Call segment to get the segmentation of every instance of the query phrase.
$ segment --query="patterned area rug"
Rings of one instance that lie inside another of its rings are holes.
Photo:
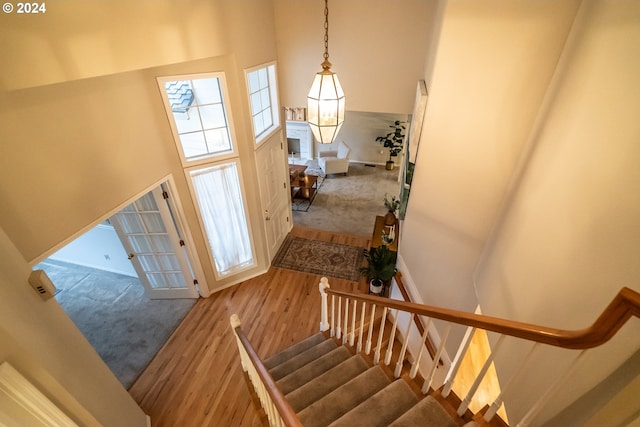
[[[360,276],[359,269],[364,261],[363,248],[359,247],[329,242],[305,239],[288,235],[274,259],[273,266],[293,270],[349,280],[358,281]]]

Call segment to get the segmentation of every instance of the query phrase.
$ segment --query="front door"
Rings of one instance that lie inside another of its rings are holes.
[[[283,143],[276,138],[272,139],[257,150],[256,155],[257,168],[259,172],[259,179],[260,195],[270,260],[272,260],[291,227],[290,216],[291,204],[290,206],[284,163],[284,152]]]
[[[180,239],[169,208],[163,196],[163,189],[159,186],[123,209],[110,219],[145,289],[147,296],[152,299],[187,298],[197,298],[198,294],[189,264],[182,247],[183,243]]]

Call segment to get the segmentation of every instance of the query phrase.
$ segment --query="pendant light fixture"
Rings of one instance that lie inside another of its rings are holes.
[[[331,71],[331,64],[328,59],[329,58],[328,47],[328,0],[325,0],[325,20],[324,27],[325,31],[324,42],[325,46],[324,59],[321,65],[323,70],[318,72],[315,77],[308,95],[308,122],[315,138],[319,142],[325,144],[329,144],[334,141],[341,127],[344,120],[345,102],[345,97],[337,75]]]

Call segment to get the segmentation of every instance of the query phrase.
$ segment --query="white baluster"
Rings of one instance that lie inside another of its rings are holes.
[[[339,339],[341,338],[341,334],[342,328],[341,324],[342,314],[342,297],[338,296],[338,305],[337,312],[338,314],[337,321],[336,338]]]
[[[361,307],[361,313],[360,326],[358,338],[357,351],[359,354],[362,350],[363,338],[364,324],[365,314],[366,302],[363,301]]]
[[[390,365],[393,350],[393,346],[395,339],[395,335],[397,326],[397,322],[399,313],[399,310],[396,310],[394,317],[393,315],[393,320],[391,333],[387,346],[387,350],[385,360],[385,365]]]
[[[355,299],[353,302],[353,308],[352,321],[350,339],[349,343],[352,347],[353,346],[355,342],[355,332],[356,316],[357,302]]]
[[[371,308],[370,319],[370,320],[366,345],[365,352],[368,356],[370,354],[372,342],[372,336],[374,324],[375,314],[376,305],[374,303]]]
[[[380,360],[380,355],[381,351],[384,328],[386,320],[386,317],[388,309],[387,307],[384,307],[383,310],[380,328],[378,335],[378,339],[376,349],[374,355],[374,364],[378,364]]]
[[[419,367],[419,363],[423,353],[429,333],[429,329],[431,321],[431,318],[428,318],[422,337],[421,343],[417,357],[415,358],[409,375],[412,380],[416,377]],[[436,360],[435,363],[439,363]]]
[[[588,350],[582,350],[565,374],[557,379],[552,385],[543,395],[531,408],[519,423],[516,424],[516,427],[525,427],[529,425],[533,419],[544,407],[548,401],[562,385],[566,382],[576,369],[584,357]]]
[[[344,345],[347,341],[348,333],[348,325],[349,305],[350,301],[347,297],[345,303],[344,318],[344,322],[343,337],[342,342]]]
[[[502,405],[504,397],[511,387],[522,374],[526,372],[526,368],[532,357],[535,351],[541,344],[536,342],[531,348],[518,369],[514,375],[501,387],[501,391],[499,395],[486,412],[483,418],[488,422],[493,418],[499,409]]]
[[[436,370],[438,366],[438,362],[443,351],[448,337],[451,329],[451,324],[449,324],[446,329],[439,346],[434,357],[430,372],[422,387],[422,394],[427,394],[428,393],[434,378]]]
[[[322,277],[319,285],[319,289],[321,297],[321,314],[320,331],[323,332],[329,329],[328,316],[327,296],[326,289],[330,288],[327,277]]]
[[[409,339],[412,323],[415,315],[411,312],[410,318],[405,331],[403,344],[401,350],[395,369],[394,374],[395,378],[399,378],[403,364]]]
[[[461,416],[465,413],[469,405],[479,386],[491,365],[495,356],[499,351],[504,341],[505,335],[500,335],[500,336],[494,348],[487,358],[483,366],[478,374],[464,399],[462,401],[457,411],[458,415]]]
[[[331,295],[331,331],[330,336],[333,337],[336,335],[335,316],[335,295]]]
[[[471,339],[476,329],[472,327],[469,327],[466,332],[462,340],[462,345],[459,347],[455,357],[446,376],[445,383],[442,392],[442,397],[447,397],[450,393],[452,389],[453,383],[460,367],[462,363],[464,357],[471,343]]]

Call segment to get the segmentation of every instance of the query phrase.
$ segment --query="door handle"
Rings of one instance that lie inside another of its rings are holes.
[[[134,258],[135,255],[133,253],[129,253],[128,255],[128,259],[131,260],[133,258]]]
[[[270,220],[270,215],[268,210],[265,210],[265,220],[268,221]]]

